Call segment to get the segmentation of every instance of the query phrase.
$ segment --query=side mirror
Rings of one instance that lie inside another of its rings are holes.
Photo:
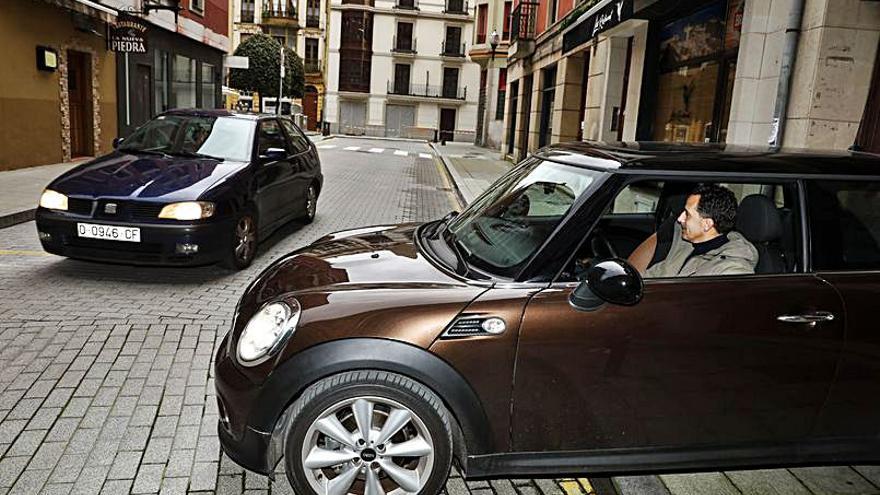
[[[260,157],[262,162],[272,162],[282,160],[287,157],[287,151],[281,148],[268,148]]]
[[[113,139],[112,143],[112,147],[116,150],[119,146],[124,140],[125,139],[121,137],[117,137]]]
[[[594,311],[606,303],[628,306],[637,304],[643,296],[643,281],[637,270],[623,260],[612,259],[599,262],[590,268],[585,279],[573,290],[569,298],[570,306],[579,311]]]

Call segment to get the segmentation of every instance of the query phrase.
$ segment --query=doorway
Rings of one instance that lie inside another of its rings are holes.
[[[440,141],[454,141],[454,136],[456,113],[456,109],[442,108],[440,114]]]
[[[68,50],[68,86],[71,150],[71,157],[90,156],[94,154],[93,143],[90,55],[86,53]]]
[[[303,111],[307,118],[307,129],[311,131],[317,131],[318,105],[318,94],[317,89],[313,86],[307,86],[304,92],[302,101],[303,107]]]
[[[543,70],[543,81],[541,103],[540,128],[538,147],[540,148],[550,144],[552,133],[552,117],[555,98],[556,76],[556,67]]]
[[[131,126],[137,127],[150,120],[152,105],[150,99],[153,92],[151,88],[152,76],[152,70],[151,66],[143,64],[136,64],[135,69],[132,97],[133,103],[131,110],[132,114]]]

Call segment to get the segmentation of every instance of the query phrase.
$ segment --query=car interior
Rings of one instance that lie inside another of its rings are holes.
[[[628,185],[620,192],[578,250],[570,268],[563,273],[578,278],[595,261],[611,258],[625,259],[643,274],[648,268],[665,259],[672,245],[676,221],[690,193],[699,184],[686,181],[638,181]],[[739,203],[735,229],[757,248],[759,255],[756,274],[775,274],[796,272],[800,266],[798,249],[797,192],[794,184],[718,183],[733,191]]]

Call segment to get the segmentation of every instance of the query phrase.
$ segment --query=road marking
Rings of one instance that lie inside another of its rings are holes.
[[[13,255],[36,256],[48,256],[50,254],[42,251],[26,250],[8,250],[0,249],[0,255]]]
[[[317,145],[316,148],[319,149],[331,149],[336,148],[336,145]]]
[[[427,153],[419,153],[419,158],[426,159],[431,159],[432,157],[432,155]]]
[[[383,148],[372,148],[367,151],[370,153],[381,153],[385,151],[385,149]]]
[[[404,156],[404,157],[408,156],[408,152],[403,150],[395,150],[394,153],[394,155],[400,156]]]
[[[360,146],[349,146],[344,148],[345,151],[356,151],[360,149]]]

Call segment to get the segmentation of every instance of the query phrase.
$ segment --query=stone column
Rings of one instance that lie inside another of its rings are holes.
[[[599,42],[591,48],[588,79],[587,96],[585,105],[584,128],[583,139],[588,140],[598,140],[602,139],[604,97],[605,93],[609,43],[607,38],[601,38]]]
[[[544,78],[546,73],[542,70],[536,70],[533,74],[533,83],[531,100],[530,117],[527,145],[525,148],[523,155],[524,156],[529,152],[537,150],[540,137],[540,129],[542,94],[542,88],[544,84]]]
[[[555,143],[576,140],[580,125],[579,119],[581,98],[583,82],[584,58],[584,52],[578,52],[560,60],[557,67],[557,82],[552,121],[552,131],[551,142]]]

